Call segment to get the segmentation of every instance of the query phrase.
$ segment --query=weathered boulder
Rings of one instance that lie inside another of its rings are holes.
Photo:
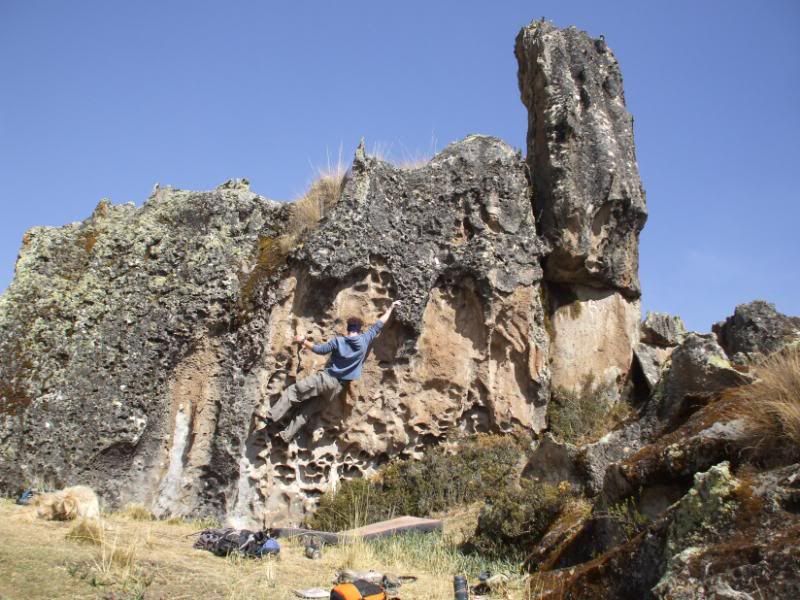
[[[640,343],[633,350],[635,359],[641,371],[648,392],[652,392],[656,387],[662,375],[664,367],[672,352],[672,348],[664,348],[644,343]]]
[[[226,489],[236,477],[240,448],[257,395],[244,376],[262,347],[257,321],[244,326],[237,315],[253,253],[260,237],[279,235],[285,225],[289,206],[264,199],[241,186],[204,193],[159,188],[141,208],[102,201],[88,220],[60,228],[36,227],[25,235],[11,286],[0,298],[0,468],[0,488],[8,493],[36,480],[54,485],[86,483],[98,490],[108,505],[137,500],[178,513],[224,511]]]
[[[618,290],[627,297],[637,298],[640,293],[638,273],[638,237],[646,219],[645,197],[639,176],[633,140],[632,117],[626,110],[620,70],[617,60],[603,39],[595,39],[573,27],[561,30],[542,19],[523,28],[517,37],[515,51],[518,62],[518,77],[522,100],[528,110],[527,158],[534,183],[534,204],[538,227],[552,248],[544,266],[547,280]]]
[[[797,514],[798,464],[755,475],[746,471],[736,473],[728,462],[720,462],[688,478],[683,492],[635,527],[634,512],[618,509],[608,511],[601,520],[590,516],[581,529],[573,523],[553,533],[561,535],[556,543],[544,548],[548,553],[537,555],[537,566],[547,570],[532,577],[529,588],[542,598],[574,597],[579,598],[720,598],[795,597],[800,590],[797,574],[800,563],[800,519]],[[612,518],[630,532],[613,548],[593,548],[597,537],[597,525]],[[579,553],[585,558],[578,565],[573,559]]]
[[[744,420],[739,419],[711,422],[710,415],[701,415],[671,434],[658,439],[629,456],[625,460],[609,465],[603,482],[602,497],[604,505],[613,505],[632,495],[637,494],[646,500],[650,490],[655,490],[659,496],[667,499],[685,492],[685,483],[695,475],[745,449],[750,440]]]
[[[607,434],[597,441],[582,447],[578,455],[578,463],[584,476],[584,488],[588,496],[595,496],[603,490],[606,475],[611,465],[624,461],[636,453],[646,442],[651,433],[650,423],[646,420],[635,420]]]
[[[758,300],[737,306],[733,314],[724,321],[715,324],[712,329],[722,347],[730,357],[738,362],[746,362],[750,359],[775,352],[787,344],[800,341],[800,317],[791,317],[778,312],[773,304]]]
[[[582,487],[586,482],[578,464],[579,448],[573,444],[559,441],[549,432],[536,442],[536,446],[531,452],[522,474],[523,477],[539,482],[554,484],[558,484],[564,481]]]
[[[712,334],[702,335],[690,332],[686,337],[683,343],[672,352],[670,367],[663,379],[663,386],[654,394],[659,417],[667,421],[683,414],[688,410],[693,402],[701,401],[727,388],[743,385],[752,381],[752,377],[733,368],[724,352]]]
[[[676,506],[669,518],[666,549],[667,561],[665,571],[652,591],[656,598],[692,599],[705,596],[740,600],[760,597],[783,598],[796,597],[800,592],[797,574],[800,563],[800,524],[791,503],[786,504],[784,499],[797,495],[798,465],[760,474],[749,481],[738,480],[730,474],[727,464],[723,463],[696,477],[694,487]]]
[[[683,340],[687,332],[682,320],[679,316],[674,316],[663,313],[653,312],[648,312],[642,324],[641,331],[641,341],[652,346],[665,347],[673,347],[679,345]]]
[[[648,420],[635,420],[607,434],[595,442],[579,446],[557,440],[550,433],[546,433],[531,452],[522,474],[523,477],[546,483],[555,484],[566,481],[580,488],[589,497],[595,496],[603,490],[606,473],[611,465],[623,461],[632,456],[643,446],[651,433]]]

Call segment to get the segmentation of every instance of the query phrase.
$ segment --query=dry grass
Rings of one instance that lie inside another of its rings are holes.
[[[105,536],[104,526],[101,520],[93,519],[81,519],[72,525],[66,535],[67,540],[99,546],[103,543]]]
[[[340,165],[335,169],[319,173],[319,177],[313,182],[307,192],[301,197],[292,203],[292,212],[287,232],[279,240],[281,250],[286,254],[294,247],[301,236],[316,227],[321,219],[328,215],[340,198],[343,189],[345,172]]]
[[[735,402],[736,411],[747,420],[754,445],[761,448],[777,447],[797,451],[800,447],[800,345],[793,345],[773,354],[755,368],[757,379],[754,383],[736,389],[732,392]]]
[[[320,172],[318,177],[304,195],[291,204],[291,214],[284,234],[278,237],[261,237],[258,241],[253,257],[252,269],[242,274],[240,281],[241,285],[241,298],[242,308],[249,312],[266,280],[273,275],[285,264],[289,255],[306,233],[316,228],[322,218],[329,214],[338,201],[344,186],[345,171],[340,162],[337,167]]]
[[[135,521],[150,521],[155,520],[153,513],[146,507],[140,504],[134,504],[128,504],[116,513],[117,516]]]
[[[367,152],[370,156],[384,162],[388,162],[396,168],[403,170],[413,170],[426,166],[436,154],[436,141],[434,137],[430,141],[430,146],[428,150],[420,150],[422,149],[411,150],[401,145],[398,151],[394,144],[377,142],[373,143],[370,147]]]
[[[0,598],[88,599],[93,598],[168,598],[176,600],[200,597],[239,600],[282,600],[294,597],[292,590],[313,587],[331,588],[335,573],[347,565],[359,570],[373,569],[398,575],[416,575],[419,579],[402,587],[400,596],[417,600],[435,600],[452,597],[452,572],[433,573],[422,559],[423,567],[410,559],[410,552],[398,544],[396,553],[388,545],[366,549],[356,546],[324,547],[321,560],[306,559],[300,540],[281,540],[282,551],[279,559],[255,560],[237,557],[219,558],[208,552],[192,549],[193,538],[186,536],[198,530],[193,522],[139,521],[113,514],[104,518],[103,541],[99,544],[77,542],[66,537],[75,524],[39,520],[31,521],[9,518],[23,510],[9,501],[0,500],[0,592]],[[522,598],[522,590],[512,590],[507,597]],[[423,556],[426,548],[419,546]]]

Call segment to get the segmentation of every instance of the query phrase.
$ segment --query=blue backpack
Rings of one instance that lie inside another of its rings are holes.
[[[257,549],[256,554],[260,557],[267,555],[278,555],[280,552],[280,546],[277,540],[273,538],[269,538]]]
[[[39,492],[33,489],[29,489],[24,491],[16,501],[16,504],[21,505],[28,505]]]

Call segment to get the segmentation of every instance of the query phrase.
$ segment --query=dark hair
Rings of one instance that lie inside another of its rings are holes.
[[[351,317],[347,319],[347,333],[354,332],[360,332],[362,328],[363,324],[362,320],[357,317]]]

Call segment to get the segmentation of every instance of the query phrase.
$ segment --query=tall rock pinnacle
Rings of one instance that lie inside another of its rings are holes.
[[[640,179],[635,154],[631,117],[625,106],[621,73],[616,59],[602,36],[596,40],[575,28],[559,29],[548,22],[536,21],[521,30],[516,41],[515,53],[519,64],[518,77],[522,100],[528,110],[527,152],[535,191],[534,203],[537,223],[553,249],[546,262],[545,278],[550,281],[616,289],[631,299],[640,296],[638,272],[638,236],[646,220],[645,196]]]

